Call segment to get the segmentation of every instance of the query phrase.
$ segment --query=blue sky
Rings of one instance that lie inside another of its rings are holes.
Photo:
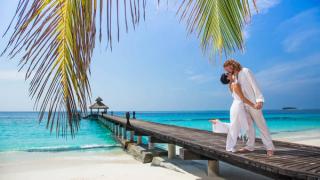
[[[107,50],[105,42],[96,45],[91,68],[91,82],[93,98],[100,95],[113,110],[215,110],[228,109],[232,99],[226,87],[220,84],[219,75],[223,72],[222,64],[224,60],[209,60],[207,56],[202,54],[199,42],[195,35],[187,36],[184,23],[179,23],[174,10],[170,4],[168,8],[162,6],[158,7],[149,2],[146,22],[141,22],[139,26],[135,31],[131,30],[128,34],[122,33],[119,43],[114,43],[113,51]],[[296,106],[300,108],[320,108],[320,46],[320,2],[316,0],[303,1],[299,0],[259,0],[258,6],[260,10],[259,14],[255,14],[251,22],[245,30],[246,38],[246,49],[244,53],[238,53],[231,56],[241,62],[244,66],[248,67],[255,73],[266,99],[265,109],[276,109],[286,106]],[[18,58],[10,60],[4,55],[0,60],[0,111],[27,111],[33,109],[33,102],[28,96],[28,81],[25,83],[23,73],[17,73]],[[0,31],[2,35],[14,13],[17,2],[10,0],[3,0],[0,9]],[[0,49],[3,49],[7,38],[2,38],[0,42]]]

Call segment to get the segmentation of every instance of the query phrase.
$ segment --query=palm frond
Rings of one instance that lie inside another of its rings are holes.
[[[80,114],[86,112],[88,99],[90,96],[90,87],[88,79],[88,72],[95,41],[95,4],[91,1],[67,0],[35,0],[31,2],[27,0],[20,0],[19,5],[16,12],[17,18],[13,33],[4,52],[8,51],[9,56],[13,57],[21,51],[25,51],[20,61],[20,69],[26,68],[26,79],[31,78],[29,91],[32,98],[35,99],[35,108],[40,110],[40,121],[45,117],[47,118],[47,127],[52,130],[55,125],[58,135],[61,130],[64,136],[69,128],[73,136],[79,126]]]
[[[197,32],[198,36],[201,40],[201,46],[204,52],[209,52],[211,56],[217,54],[223,54],[228,55],[233,53],[238,50],[244,50],[244,45],[243,28],[246,23],[250,18],[250,9],[248,0],[183,0],[177,12],[180,16],[180,20],[184,20],[187,24],[187,29],[189,33]],[[252,0],[253,3],[255,7],[255,0]]]
[[[128,32],[129,27],[128,25],[130,22],[134,30],[139,23],[142,16],[145,21],[146,13],[146,8],[147,0],[106,0],[106,2],[104,6],[103,4],[103,0],[100,0],[100,34],[99,36],[100,42],[102,37],[101,32],[101,25],[103,14],[104,14],[103,9],[105,9],[106,13],[105,18],[106,16],[107,30],[107,43],[108,47],[112,50],[113,44],[114,30],[116,33],[117,40],[119,43],[120,37],[120,31],[121,27],[125,26],[125,31]],[[105,6],[105,8],[102,7]],[[112,26],[115,25],[115,27]]]
[[[88,101],[90,101],[91,92],[88,78],[93,49],[95,45],[96,31],[96,20],[97,8],[99,8],[100,14],[99,23],[100,21],[99,39],[102,40],[102,31],[103,17],[105,17],[107,26],[107,41],[108,45],[112,50],[112,39],[113,35],[112,26],[114,20],[116,20],[117,36],[118,42],[120,35],[120,17],[123,17],[127,32],[128,30],[128,15],[130,11],[132,21],[133,29],[139,22],[141,14],[145,17],[146,0],[123,0],[120,6],[120,0],[101,0],[90,0],[86,1],[80,0],[20,0],[13,19],[5,33],[6,34],[11,27],[13,30],[7,45],[2,54],[7,53],[12,58],[23,52],[23,55],[19,63],[20,69],[26,69],[26,79],[31,79],[29,91],[31,96],[35,101],[35,109],[40,110],[39,120],[47,119],[47,126],[51,131],[55,128],[58,136],[61,131],[62,135],[66,135],[69,129],[73,136],[78,129],[81,114],[86,114]],[[106,14],[103,11],[105,8]]]

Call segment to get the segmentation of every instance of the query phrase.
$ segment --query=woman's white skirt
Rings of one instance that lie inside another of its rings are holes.
[[[244,106],[243,102],[241,101],[234,100],[230,109],[230,123],[226,123],[218,121],[216,124],[212,124],[213,132],[220,133],[227,133],[228,135],[227,134],[226,150],[234,152],[237,140],[237,138],[242,136],[247,133],[248,127],[248,120],[247,113]]]

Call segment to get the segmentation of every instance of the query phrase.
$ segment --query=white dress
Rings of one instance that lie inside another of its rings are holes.
[[[247,113],[245,108],[244,103],[240,98],[235,92],[232,92],[233,102],[230,109],[230,123],[224,123],[219,121],[214,125],[213,123],[213,131],[219,133],[227,133],[226,150],[226,151],[230,151],[235,152],[235,148],[237,141],[238,136],[241,135],[239,136],[246,134],[248,129],[248,120]],[[233,82],[236,83],[238,82]]]

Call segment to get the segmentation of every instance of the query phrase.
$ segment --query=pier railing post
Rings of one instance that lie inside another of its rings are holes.
[[[130,121],[130,112],[126,112],[126,121],[127,119],[126,124],[127,126],[131,126]]]
[[[173,159],[176,155],[176,148],[175,144],[168,144],[168,159]]]
[[[134,112],[133,110],[133,119],[136,119],[136,115],[135,117],[136,113],[135,110]]]
[[[218,176],[219,172],[219,161],[217,160],[208,160],[207,175],[213,177]]]

